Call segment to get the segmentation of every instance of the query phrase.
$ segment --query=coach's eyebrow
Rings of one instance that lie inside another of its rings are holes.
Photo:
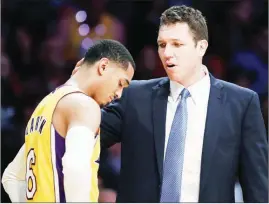
[[[158,44],[163,42],[163,40],[159,40],[158,38],[157,43]]]

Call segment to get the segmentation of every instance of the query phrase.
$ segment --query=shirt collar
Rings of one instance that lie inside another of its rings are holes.
[[[210,86],[210,80],[209,73],[207,67],[203,65],[201,68],[204,73],[205,71],[205,76],[200,80],[187,88],[189,90],[191,97],[195,104],[198,103],[202,102],[206,102],[207,97],[204,97],[209,94]],[[184,86],[174,81],[170,81],[170,95],[175,102],[178,98],[181,92],[184,88]]]

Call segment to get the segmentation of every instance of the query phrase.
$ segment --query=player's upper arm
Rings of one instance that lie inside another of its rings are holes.
[[[64,178],[64,185],[66,200],[68,202],[90,202],[91,183],[92,175],[91,160],[94,149],[95,143],[95,137],[96,133],[99,128],[101,117],[101,113],[100,108],[96,102],[92,99],[83,94],[79,93],[75,93],[67,96],[62,99],[59,107],[61,112],[61,116],[64,116],[66,123],[66,127],[67,131],[65,141],[66,146],[66,150],[62,159],[63,170]],[[82,190],[79,186],[83,186]]]
[[[90,128],[90,130],[96,133],[99,128],[101,119],[101,113],[99,105],[91,98],[82,93],[73,93],[64,97],[61,101],[60,108],[62,117],[63,115],[64,117],[67,131],[73,127],[78,126],[84,126]]]

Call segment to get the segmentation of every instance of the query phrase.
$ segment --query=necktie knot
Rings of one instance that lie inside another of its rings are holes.
[[[190,93],[185,87],[181,92],[180,94],[182,98],[183,99],[187,99],[190,95]]]

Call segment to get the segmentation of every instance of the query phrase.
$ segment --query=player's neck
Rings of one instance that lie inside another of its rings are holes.
[[[91,97],[92,97],[94,89],[95,89],[94,84],[94,78],[91,79],[89,76],[86,79],[85,76],[74,75],[65,83],[72,86],[73,86],[79,89],[86,94]]]

